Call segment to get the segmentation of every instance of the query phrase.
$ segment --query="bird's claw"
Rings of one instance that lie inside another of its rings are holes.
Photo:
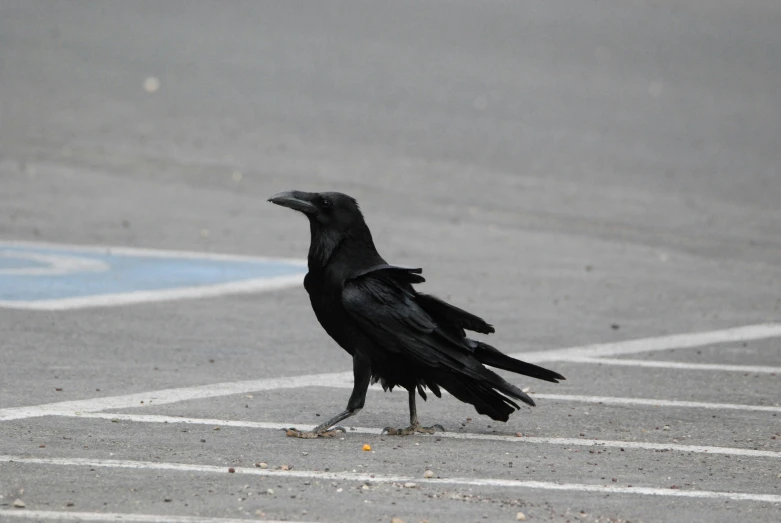
[[[329,438],[333,438],[340,432],[344,433],[347,431],[342,427],[336,427],[327,430],[313,431],[301,431],[292,427],[285,430],[286,436],[304,439]]]
[[[444,426],[437,424],[427,427],[423,427],[419,425],[412,425],[406,428],[402,429],[390,427],[385,427],[381,433],[382,434],[405,436],[417,433],[428,434],[433,434],[437,432],[445,432]]]

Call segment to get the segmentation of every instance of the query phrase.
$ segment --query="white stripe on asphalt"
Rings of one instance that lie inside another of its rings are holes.
[[[331,373],[222,383],[156,391],[120,396],[63,402],[26,407],[0,409],[0,421],[28,418],[49,415],[55,415],[59,412],[97,412],[109,409],[129,408],[152,404],[167,404],[196,399],[218,397],[257,391],[316,386],[343,388],[352,388],[352,372]],[[570,358],[595,357],[663,350],[679,347],[692,347],[724,342],[731,342],[781,336],[781,324],[763,324],[715,331],[650,338],[546,351],[520,353],[512,355],[529,362],[566,361]],[[665,400],[652,400],[625,398],[614,398],[611,404],[626,404],[698,407],[711,405],[703,408],[721,408],[780,412],[779,407],[769,407],[687,402],[673,402]],[[565,400],[565,395],[537,395],[537,397]],[[585,396],[571,396],[572,401],[587,401]]]
[[[572,395],[550,394],[533,394],[533,398],[552,400],[602,404],[609,405],[635,405],[661,407],[694,408],[725,410],[757,411],[764,412],[781,412],[781,406],[767,406],[735,404],[700,402],[656,399],[613,397]]]
[[[567,361],[571,358],[588,357],[606,357],[683,348],[690,348],[720,343],[747,341],[777,337],[781,337],[781,323],[770,323],[695,333],[681,334],[583,346],[547,351],[537,351],[511,354],[513,357],[532,362]]]
[[[242,382],[221,383],[210,386],[163,390],[155,392],[88,400],[56,403],[30,407],[14,407],[0,410],[0,421],[6,421],[52,415],[71,416],[86,413],[100,412],[105,410],[160,405],[196,399],[210,398],[243,393],[286,388],[319,387],[352,389],[352,373],[327,374]],[[781,412],[781,406],[770,406],[640,398],[593,396],[538,393],[529,393],[533,398],[550,400],[611,405],[629,405],[682,408],[693,408],[766,412]],[[368,389],[377,392],[382,392],[382,388],[378,384]],[[443,396],[448,395],[443,390]]]
[[[625,494],[724,500],[754,501],[773,503],[781,503],[781,495],[716,491],[708,491],[647,487],[625,487],[606,485],[550,482],[484,478],[440,478],[422,479],[418,477],[364,473],[311,471],[303,470],[277,471],[258,468],[233,467],[235,474],[282,478],[305,478],[329,481],[339,480],[372,483],[400,483],[415,482],[418,486],[431,485],[452,485],[521,488],[545,490],[577,492],[589,492],[601,494]],[[124,460],[102,460],[79,458],[30,458],[18,456],[0,455],[0,462],[47,465],[92,467],[166,471],[229,474],[228,467],[179,463],[152,462]]]
[[[569,363],[582,363],[653,368],[689,370],[723,371],[730,372],[754,373],[765,374],[781,374],[781,367],[741,365],[693,363],[669,361],[637,360],[610,358],[574,357],[566,361]]]
[[[68,401],[27,407],[16,407],[0,409],[0,421],[4,421],[51,415],[67,415],[74,412],[98,412],[110,409],[120,409],[152,405],[161,405],[197,399],[219,397],[250,392],[314,386],[332,386],[337,383],[352,379],[352,371],[336,373],[298,376],[211,384],[207,385],[163,390],[85,400]]]
[[[40,521],[86,521],[109,522],[156,523],[246,523],[249,519],[203,517],[191,516],[154,515],[142,514],[116,513],[81,512],[7,509],[0,511],[0,521],[5,518],[28,519],[34,519]],[[283,523],[280,521],[263,519],[263,523]],[[286,520],[285,523],[297,523]]]
[[[508,442],[515,444],[527,443],[585,447],[618,448],[724,455],[781,459],[781,452],[738,448],[645,442],[572,438],[513,436],[485,434],[446,432],[438,432],[434,437],[467,440],[482,440]],[[186,424],[277,430],[294,427],[300,430],[312,430],[315,425],[292,423],[277,423],[195,418],[184,418],[171,416],[100,413],[86,413],[72,416],[76,417],[147,423]],[[350,427],[348,433],[380,435],[383,429],[362,427]]]
[[[113,246],[69,244],[48,242],[40,242],[9,240],[1,240],[0,247],[6,246],[22,248],[62,250],[99,254],[110,254],[124,256],[136,256],[158,258],[205,259],[218,261],[281,262],[307,267],[307,261],[303,259],[297,259],[243,255],[227,254],[208,252],[186,251]]]

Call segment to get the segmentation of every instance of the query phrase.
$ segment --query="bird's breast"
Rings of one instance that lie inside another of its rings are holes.
[[[313,310],[320,324],[335,341],[350,354],[354,353],[354,341],[350,335],[350,328],[353,324],[341,303],[342,287],[330,284],[325,280],[310,274],[305,277],[304,286],[308,293]]]

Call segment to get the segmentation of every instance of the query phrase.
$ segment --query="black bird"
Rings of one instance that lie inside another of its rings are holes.
[[[307,433],[289,430],[289,436],[314,437],[334,434],[328,429],[363,409],[369,384],[379,382],[386,391],[397,386],[405,388],[409,393],[410,426],[405,429],[386,429],[392,434],[432,433],[435,427],[421,427],[416,413],[415,391],[425,400],[427,388],[441,398],[441,387],[461,401],[472,404],[478,412],[498,421],[507,421],[510,414],[520,408],[514,398],[534,407],[534,401],[526,394],[483,365],[487,365],[555,383],[566,378],[556,372],[509,357],[490,345],[466,337],[465,330],[486,334],[493,333],[495,329],[482,319],[433,296],[417,292],[412,285],[424,282],[420,268],[407,268],[389,265],[377,252],[369,229],[355,199],[337,192],[314,193],[297,191],[286,191],[274,195],[268,201],[303,213],[309,219],[311,240],[308,256],[308,273],[303,281],[317,318],[324,329],[353,359],[354,387],[345,410]]]

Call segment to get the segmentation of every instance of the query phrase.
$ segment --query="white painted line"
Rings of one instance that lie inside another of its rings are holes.
[[[299,274],[237,281],[220,284],[141,291],[135,291],[113,294],[93,295],[80,297],[45,300],[20,301],[10,300],[4,301],[0,300],[0,307],[27,310],[41,310],[54,311],[134,304],[195,298],[215,297],[230,294],[243,294],[263,292],[277,290],[302,284],[304,273]]]
[[[20,248],[70,250],[76,250],[87,253],[102,254],[109,254],[125,256],[139,256],[157,258],[204,259],[219,261],[280,262],[307,267],[307,261],[299,259],[239,255],[208,252],[185,251],[112,246],[63,244],[59,243],[6,240],[0,240],[0,247],[7,246]]]
[[[256,391],[317,386],[339,388],[352,388],[352,372],[343,372],[221,383],[112,397],[71,401],[34,406],[0,409],[0,421],[19,419],[73,412],[97,412],[105,410],[138,407],[151,404],[167,404],[196,399],[226,396]],[[548,351],[521,353],[512,355],[528,361],[540,362],[547,361],[565,361],[569,358],[591,357],[633,353],[674,348],[676,343],[689,347],[721,342],[756,339],[781,335],[781,324],[764,324],[710,332],[669,336]],[[587,396],[541,395],[535,396],[542,399],[552,399],[615,404],[658,405],[678,407],[721,408],[779,412],[780,408],[746,405],[731,405],[704,403],[624,398],[599,398],[589,401]],[[378,385],[372,390],[382,390]]]
[[[738,365],[693,363],[669,361],[635,360],[612,358],[601,358],[575,357],[567,360],[568,363],[583,363],[652,368],[691,370],[721,371],[734,372],[766,374],[781,374],[781,367]]]
[[[335,383],[347,380],[351,383],[353,378],[352,372],[336,373],[298,376],[211,384],[207,385],[155,391],[119,396],[61,402],[28,407],[16,407],[0,409],[0,421],[5,421],[51,415],[68,415],[74,412],[98,412],[110,409],[119,409],[167,404],[191,400],[225,396],[250,392],[314,386],[331,386]]]
[[[72,256],[9,251],[4,252],[0,249],[0,258],[6,258],[30,260],[47,265],[43,267],[29,267],[0,269],[0,275],[5,276],[11,275],[18,276],[57,276],[75,273],[92,272],[107,272],[111,267],[103,261],[80,257]]]
[[[659,406],[681,408],[723,409],[748,411],[781,412],[781,405],[767,406],[740,404],[716,403],[658,399],[621,397],[612,397],[538,393],[530,392],[529,395],[536,399],[546,399],[551,400],[614,405],[626,405]],[[329,388],[352,389],[352,376],[334,382],[322,385]],[[369,391],[383,392],[382,386],[377,384],[370,387]],[[442,396],[448,396],[447,392],[443,390]],[[0,421],[2,421],[2,414],[0,410]]]
[[[372,483],[399,483],[414,482],[419,486],[436,485],[452,485],[521,488],[575,492],[589,492],[601,494],[625,494],[724,500],[754,501],[773,503],[781,503],[781,495],[716,491],[707,491],[644,487],[624,487],[607,485],[514,480],[508,479],[476,478],[434,478],[421,480],[419,477],[362,473],[309,471],[303,470],[278,471],[256,468],[233,467],[236,474],[281,478],[305,478],[329,481],[339,480]],[[227,467],[195,464],[116,460],[101,460],[81,458],[31,458],[19,456],[0,455],[0,462],[63,466],[73,466],[166,471],[229,474]]]
[[[781,459],[781,452],[736,448],[708,446],[627,441],[587,439],[583,438],[523,437],[487,434],[440,432],[434,437],[464,440],[483,440],[523,444],[527,443],[585,447],[616,448],[708,454]],[[295,426],[298,430],[312,430],[315,425],[292,423],[259,422],[166,416],[162,415],[146,415],[99,413],[86,413],[72,416],[77,417],[147,423],[182,424],[191,424],[274,430],[279,430]],[[350,427],[348,433],[380,435],[383,430],[379,428]]]
[[[42,521],[86,521],[109,522],[156,523],[245,523],[250,520],[243,518],[223,518],[188,516],[154,515],[141,514],[82,512],[7,509],[0,511],[0,520],[6,520],[3,518],[31,519]],[[280,521],[263,519],[263,523],[283,523]],[[286,520],[286,523],[297,523]]]
[[[91,413],[114,409],[133,408],[160,405],[192,400],[287,388],[322,387],[346,389],[352,389],[352,372],[324,374],[221,383],[177,389],[171,389],[120,396],[46,404],[35,406],[0,409],[0,421],[7,421],[53,415],[70,416],[81,413]],[[781,406],[766,406],[655,399],[530,393],[534,398],[543,399],[612,405],[637,405],[658,407],[695,408],[769,412],[781,412]],[[377,384],[368,389],[377,392],[382,392],[382,388]],[[447,391],[442,391],[444,397]]]
[[[572,358],[591,357],[603,357],[659,351],[680,348],[690,348],[720,343],[748,341],[776,337],[781,337],[781,323],[770,323],[704,332],[673,335],[582,346],[555,350],[545,350],[511,354],[511,356],[533,363],[556,361],[567,361]]]
[[[671,400],[636,398],[590,396],[568,395],[553,394],[533,394],[533,398],[563,401],[570,401],[588,403],[593,403],[611,405],[637,405],[661,407],[670,407],[693,408],[724,410],[759,411],[766,412],[781,412],[781,406],[764,406],[737,404],[714,403]]]

